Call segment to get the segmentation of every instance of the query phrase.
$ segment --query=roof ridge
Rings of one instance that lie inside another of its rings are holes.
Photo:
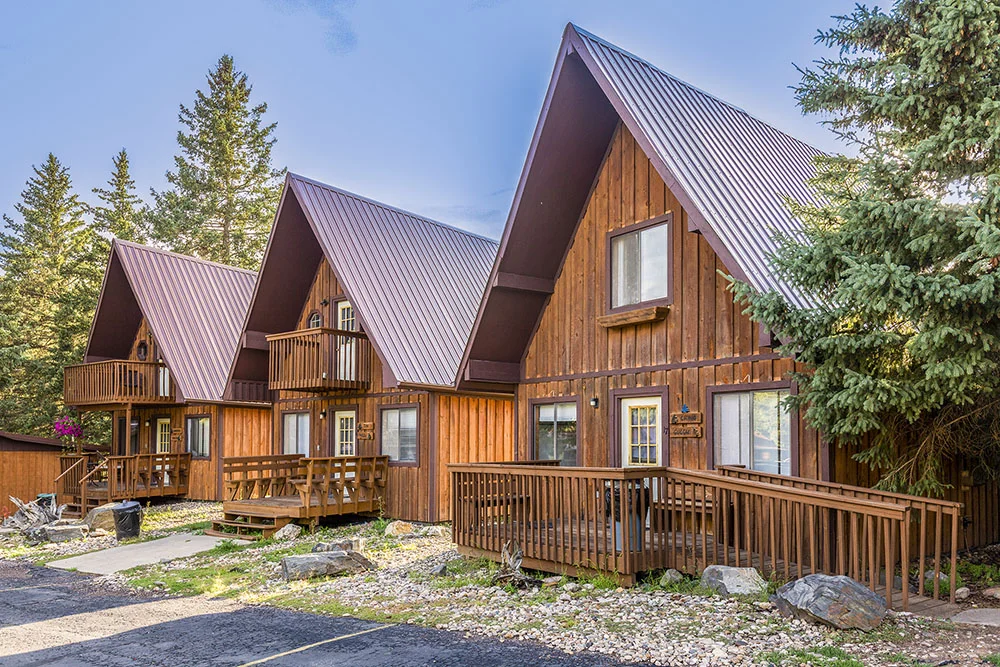
[[[649,61],[580,27],[570,21],[569,26],[580,35],[605,46],[649,68],[687,88],[711,99],[762,125],[819,154],[827,155],[826,152],[796,137],[751,113],[745,109],[716,95],[694,85],[668,72]]]
[[[410,211],[375,200],[371,198],[336,187],[292,172],[288,172],[288,178],[293,178],[372,205],[388,211],[392,211],[442,228],[449,231],[457,232],[466,236],[486,241],[499,248],[499,241],[486,236],[469,231],[450,224],[444,223]]]
[[[230,265],[176,252],[154,246],[121,239],[114,237],[111,244],[118,244],[175,258],[213,267],[256,276],[258,272],[253,270]]]

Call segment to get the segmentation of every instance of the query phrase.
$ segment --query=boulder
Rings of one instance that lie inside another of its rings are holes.
[[[448,571],[447,564],[439,564],[431,570],[431,575],[438,577],[447,575]]]
[[[285,540],[292,540],[296,538],[301,534],[303,529],[300,525],[294,523],[290,523],[277,530],[272,536],[274,540],[282,541]]]
[[[414,527],[411,523],[403,521],[392,521],[385,528],[384,534],[388,536],[394,536],[398,537],[413,534],[415,531]]]
[[[111,533],[115,533],[115,525],[113,509],[118,503],[110,503],[93,508],[89,511],[83,521],[89,528],[91,532],[98,530],[103,530]]]
[[[981,595],[992,598],[1000,599],[1000,587],[991,587],[981,591]]]
[[[312,552],[316,553],[338,551],[354,551],[354,545],[352,540],[346,539],[329,542],[319,542],[312,548]]]
[[[47,525],[43,528],[44,537],[49,541],[54,542],[64,542],[88,537],[89,529],[82,521],[81,523],[58,525],[51,524]]]
[[[449,527],[440,525],[433,525],[427,527],[422,531],[424,535],[434,537],[451,538],[452,532]]]
[[[959,587],[955,592],[955,599],[958,601],[966,600],[970,597],[971,593],[970,589],[967,587]]]
[[[665,588],[678,583],[684,580],[683,576],[677,569],[669,569],[664,572],[659,581],[659,586]]]
[[[820,574],[812,574],[782,586],[771,599],[779,611],[786,616],[829,626],[839,629],[852,629],[871,630],[877,627],[885,617],[887,610],[884,598],[872,592],[865,586],[847,576],[836,576]]]
[[[562,590],[567,591],[565,592],[572,593],[581,590],[580,584],[574,582],[570,582],[562,585]]]
[[[737,595],[758,595],[767,590],[767,583],[754,568],[741,568],[719,565],[712,565],[704,569],[701,580],[702,585],[715,591],[724,596]]]
[[[332,551],[326,552],[286,556],[281,562],[283,577],[285,581],[299,580],[327,576],[335,576],[345,574],[353,574],[374,569],[374,565],[362,555],[353,551]]]

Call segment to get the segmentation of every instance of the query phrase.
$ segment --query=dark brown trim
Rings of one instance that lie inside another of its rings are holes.
[[[471,359],[466,363],[465,379],[469,381],[490,382],[515,384],[519,381],[521,374],[520,364],[512,362],[503,362]]]
[[[333,457],[340,456],[335,452],[337,435],[334,416],[336,412],[346,412],[353,411],[355,415],[355,455],[361,455],[361,443],[358,438],[358,434],[361,412],[359,403],[349,403],[345,404],[328,404],[320,407],[317,418],[320,422],[326,422],[326,427],[322,429],[325,437],[325,448],[322,440],[317,443],[317,450],[322,455]],[[323,412],[326,417],[319,417]]]
[[[217,448],[218,453],[216,466],[217,478],[217,489],[216,498],[220,500],[224,499],[224,486],[223,463],[225,456],[225,441],[223,432],[224,426],[225,412],[226,408],[221,406],[215,406],[216,416],[216,420],[219,426],[216,430]]]
[[[505,289],[513,291],[518,291],[538,293],[548,295],[553,293],[555,281],[550,279],[526,275],[504,272],[498,272],[492,282],[492,287],[500,289]]]
[[[278,454],[285,454],[284,444],[284,418],[286,414],[309,414],[310,422],[309,428],[310,432],[310,441],[309,446],[310,454],[312,451],[312,436],[313,432],[312,415],[312,411],[308,409],[284,410],[279,410],[279,422],[277,426],[278,434]]]
[[[622,447],[621,438],[621,399],[648,396],[659,396],[661,400],[660,416],[661,424],[661,465],[669,466],[670,457],[669,422],[666,416],[669,412],[669,385],[656,385],[645,387],[634,387],[614,389],[609,390],[609,436],[607,442],[610,442],[609,463],[610,467],[623,467],[621,452]]]
[[[439,395],[433,394],[428,397],[429,409],[429,443],[428,486],[430,497],[429,508],[430,520],[435,523],[442,520],[439,514],[438,491],[438,471],[441,463],[438,459],[438,443]],[[418,412],[418,434],[420,425]],[[418,459],[419,457],[419,441],[418,443]]]
[[[411,391],[398,391],[367,394],[351,394],[343,396],[339,396],[335,394],[328,394],[316,396],[306,396],[298,398],[292,398],[288,397],[279,399],[272,405],[279,406],[291,402],[298,402],[307,403],[321,401],[352,400],[360,400],[374,398],[399,397],[405,397],[425,395],[431,392],[420,390],[413,390]]]
[[[212,449],[211,438],[214,433],[214,428],[212,425],[212,415],[209,413],[184,414],[183,425],[183,451],[187,453],[192,453],[192,460],[211,460],[212,456]],[[194,419],[201,419],[206,417],[209,421],[210,436],[209,441],[209,454],[206,456],[200,456],[196,455],[190,450],[188,438],[188,421]]]
[[[733,384],[711,385],[706,387],[704,412],[705,418],[705,435],[707,447],[706,454],[706,465],[709,470],[715,470],[714,423],[714,395],[721,393],[739,393],[755,391],[768,391],[786,389],[792,394],[797,393],[796,384],[790,381],[769,381]],[[790,424],[791,436],[789,445],[791,450],[790,476],[799,476],[799,416],[797,411],[790,413]]]
[[[389,460],[389,467],[412,467],[416,468],[420,466],[420,452],[421,440],[420,436],[422,411],[419,402],[414,402],[410,403],[400,403],[377,405],[377,413],[376,428],[377,450],[379,455],[385,455],[382,449],[382,415],[383,411],[408,408],[415,408],[417,416],[416,421],[417,426],[416,433],[417,440],[416,447],[416,461],[397,461]]]
[[[534,378],[525,378],[521,380],[520,384],[536,384],[550,382],[630,375],[640,373],[705,367],[764,361],[771,361],[785,358],[781,355],[776,353],[763,353],[752,355],[715,359],[705,359],[637,367],[578,373],[554,376],[546,376]]]
[[[623,227],[606,232],[605,237],[605,315],[609,315],[648,308],[654,306],[670,306],[673,302],[673,266],[674,262],[673,249],[673,212],[671,211],[647,220],[630,224]],[[667,226],[667,255],[668,259],[667,284],[667,296],[663,298],[639,302],[616,307],[612,307],[612,243],[615,238],[660,225]]]
[[[157,421],[161,419],[168,419],[170,422],[172,432],[172,424],[173,420],[171,414],[166,414],[161,413],[155,414],[149,416],[148,420],[150,424],[149,445],[149,453],[153,454],[157,453]],[[172,445],[170,448],[172,454]]]
[[[532,398],[528,400],[529,431],[528,454],[528,460],[534,460],[538,458],[536,447],[536,429],[537,421],[535,417],[535,411],[538,406],[571,403],[575,403],[577,412],[576,446],[577,450],[577,466],[583,465],[583,450],[581,436],[581,426],[582,400],[579,395],[560,395],[562,396]]]

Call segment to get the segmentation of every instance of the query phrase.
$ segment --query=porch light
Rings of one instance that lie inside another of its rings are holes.
[[[589,403],[591,407],[596,408],[600,407],[599,406],[599,397],[595,397],[590,399]]]
[[[321,419],[325,419],[327,414],[327,412],[326,410],[322,410],[321,412],[320,410],[319,417]]]

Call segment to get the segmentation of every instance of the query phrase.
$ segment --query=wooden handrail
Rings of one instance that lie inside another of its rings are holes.
[[[362,332],[351,330],[341,329],[326,327],[315,327],[313,328],[303,329],[267,335],[265,338],[268,342],[289,339],[306,337],[317,334],[334,334],[350,338],[363,339],[368,339],[367,335]]]
[[[55,478],[54,483],[58,482],[65,476],[72,471],[78,466],[88,460],[86,456],[80,456],[78,460],[65,470],[61,474]]]
[[[363,333],[321,327],[272,335],[267,337],[269,349],[268,386],[270,390],[327,391],[364,389],[371,385],[375,356],[371,341]]]
[[[166,365],[159,362],[147,362],[116,359],[90,363],[69,365],[64,368],[64,401],[69,405],[99,405],[128,403],[151,404],[167,404],[176,402],[176,387]]]

